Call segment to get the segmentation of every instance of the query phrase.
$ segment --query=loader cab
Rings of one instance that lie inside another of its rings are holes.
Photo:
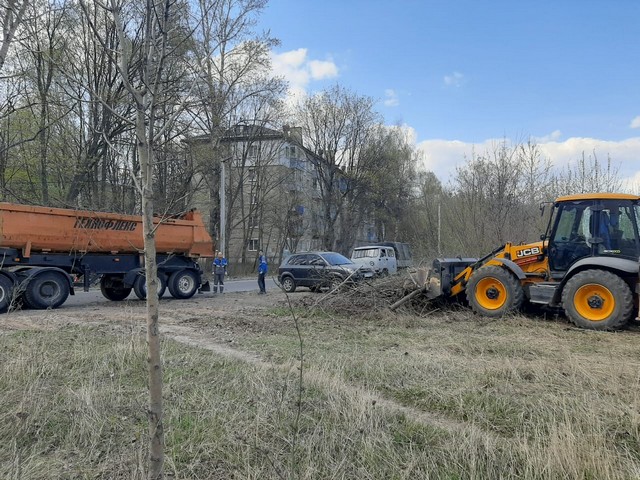
[[[629,260],[637,261],[639,256],[638,225],[640,217],[640,207],[638,203],[638,197],[620,194],[595,194],[593,195],[578,195],[559,198],[554,205],[554,216],[552,220],[552,228],[549,236],[548,251],[549,269],[553,278],[562,278],[575,262],[588,257],[600,257],[625,258]]]

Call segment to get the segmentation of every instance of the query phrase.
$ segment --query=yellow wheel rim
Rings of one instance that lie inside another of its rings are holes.
[[[488,310],[497,310],[504,306],[507,301],[508,294],[505,285],[497,279],[492,277],[487,277],[482,279],[476,284],[475,297],[480,306]]]
[[[579,288],[574,295],[574,306],[576,310],[581,316],[590,321],[602,321],[610,317],[615,308],[615,299],[611,291],[602,285],[598,284],[586,284]]]

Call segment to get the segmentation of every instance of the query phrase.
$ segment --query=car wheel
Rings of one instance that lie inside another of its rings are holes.
[[[341,287],[343,283],[343,279],[339,277],[335,277],[331,279],[329,286],[330,291],[336,291]]]
[[[286,293],[291,293],[295,291],[296,287],[295,281],[290,277],[284,277],[281,282],[282,288]]]

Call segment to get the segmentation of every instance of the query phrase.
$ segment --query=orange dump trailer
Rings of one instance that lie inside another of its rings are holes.
[[[25,257],[29,257],[31,252],[64,252],[136,253],[143,250],[143,228],[140,216],[13,204],[0,202],[0,247],[9,247],[22,249]],[[164,253],[182,254],[194,257],[213,257],[213,243],[203,223],[200,213],[193,210],[177,218],[157,218],[153,221],[157,226],[155,237],[157,251]]]
[[[103,295],[112,300],[123,300],[133,291],[141,299],[146,298],[146,284],[142,254],[144,249],[142,218],[138,216],[80,210],[0,203],[0,311],[6,311],[14,305],[21,304],[34,308],[54,308],[63,304],[69,294],[74,294],[74,282],[80,281],[87,291],[93,282],[99,281]],[[175,298],[190,298],[198,290],[209,290],[208,282],[203,282],[202,272],[196,260],[202,257],[213,257],[215,248],[199,213],[193,210],[178,217],[155,218],[156,230],[155,235],[158,266],[158,293],[161,297],[167,288]]]

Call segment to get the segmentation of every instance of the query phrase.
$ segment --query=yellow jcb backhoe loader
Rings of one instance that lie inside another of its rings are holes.
[[[525,302],[562,308],[570,320],[579,327],[602,330],[622,328],[636,315],[638,300],[640,242],[639,238],[640,218],[640,196],[625,194],[597,193],[559,197],[554,203],[547,230],[541,241],[524,245],[505,244],[482,258],[442,258],[434,260],[426,288],[428,297],[458,297],[464,294],[473,311],[484,316],[497,317],[519,309]]]

